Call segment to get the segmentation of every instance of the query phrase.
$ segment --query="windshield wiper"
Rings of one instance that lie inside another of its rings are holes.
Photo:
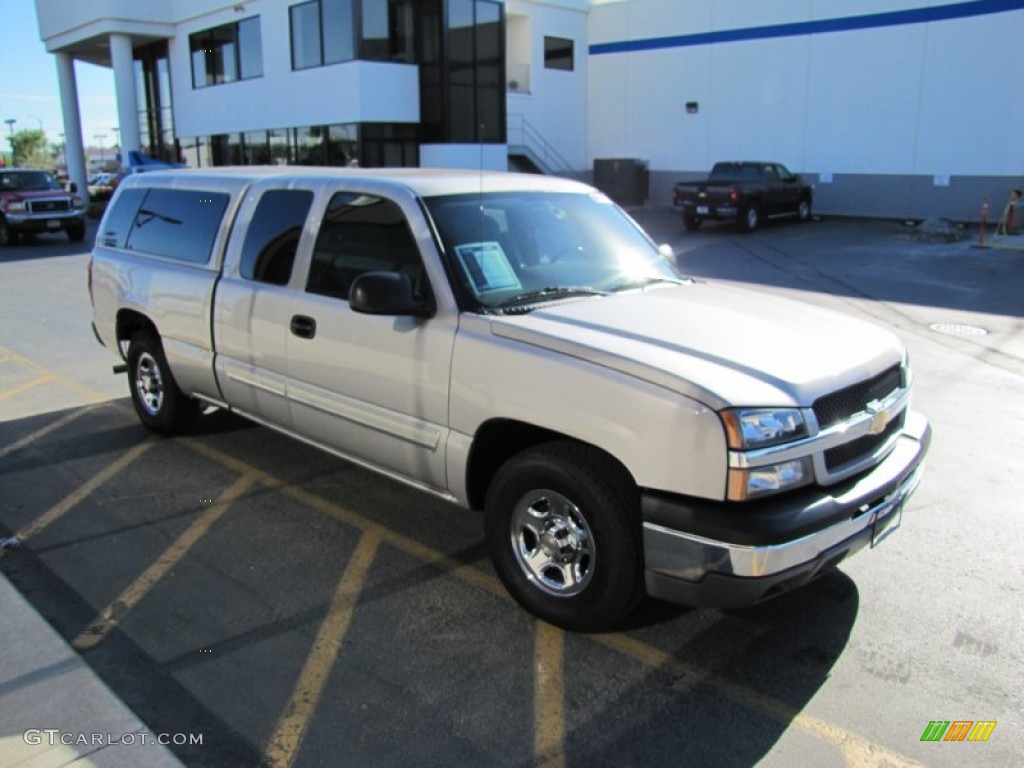
[[[608,292],[585,286],[570,287],[566,286],[551,286],[527,292],[513,296],[497,304],[495,308],[499,309],[532,303],[550,298],[558,298],[572,296],[607,296]]]
[[[648,277],[631,279],[615,286],[610,289],[611,292],[617,292],[625,290],[640,288],[656,283],[668,283],[678,285],[683,285],[690,284],[694,282],[692,278],[676,278],[660,276],[650,276]]]

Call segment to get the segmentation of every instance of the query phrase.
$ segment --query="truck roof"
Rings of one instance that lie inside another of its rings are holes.
[[[427,168],[355,168],[284,166],[219,166],[201,169],[163,170],[130,175],[123,180],[120,186],[142,187],[159,186],[187,188],[199,184],[214,184],[220,188],[234,185],[245,186],[265,180],[288,178],[333,182],[368,182],[379,188],[391,186],[404,188],[421,197],[470,193],[504,191],[545,191],[590,192],[592,188],[582,183],[558,177],[496,171],[463,170]]]

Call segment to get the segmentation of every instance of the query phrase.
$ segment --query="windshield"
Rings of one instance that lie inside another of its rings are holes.
[[[56,190],[63,189],[52,175],[43,171],[17,171],[0,173],[0,190],[11,191]]]
[[[449,264],[464,294],[481,310],[506,311],[562,297],[606,294],[662,281],[681,282],[683,278],[632,220],[602,193],[499,192],[429,198],[425,201],[439,233]]]

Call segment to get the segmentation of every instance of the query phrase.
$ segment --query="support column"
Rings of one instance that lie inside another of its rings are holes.
[[[128,152],[140,150],[139,114],[134,77],[133,50],[131,37],[121,34],[111,34],[109,40],[115,85],[119,128],[119,137],[122,167],[128,166]]]
[[[59,51],[56,55],[57,70],[65,137],[65,157],[70,180],[76,185],[78,193],[83,199],[88,199],[87,175],[76,81],[73,60],[70,54]]]

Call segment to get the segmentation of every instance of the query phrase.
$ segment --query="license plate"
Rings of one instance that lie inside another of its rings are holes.
[[[898,529],[901,523],[903,505],[901,502],[894,511],[890,512],[886,517],[876,520],[873,525],[871,543],[871,547],[874,548],[880,544],[890,535]]]
[[[709,210],[708,206],[697,206],[696,210],[698,214],[705,215],[709,214]]]
[[[61,222],[58,220],[48,220],[46,223],[46,227],[51,230],[56,230],[61,228]]]

